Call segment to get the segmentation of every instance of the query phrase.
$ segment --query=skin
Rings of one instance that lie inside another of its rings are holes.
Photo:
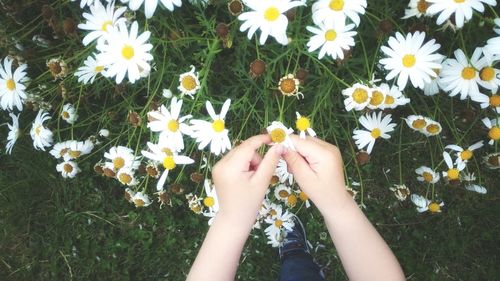
[[[345,270],[350,280],[405,280],[401,267],[389,247],[364,215],[350,195],[346,192],[343,171],[343,164],[340,152],[337,147],[316,138],[301,139],[295,135],[291,135],[296,151],[287,150],[281,145],[273,145],[262,158],[256,150],[263,145],[272,143],[268,135],[260,135],[250,138],[232,150],[213,167],[212,174],[219,201],[220,209],[207,235],[187,278],[188,281],[199,280],[234,280],[242,250],[251,230],[275,169],[280,158],[287,162],[289,171],[293,174],[299,186],[315,204],[323,216],[331,237],[340,257]]]

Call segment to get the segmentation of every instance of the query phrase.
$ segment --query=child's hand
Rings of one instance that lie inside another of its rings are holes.
[[[284,151],[283,146],[279,145],[272,146],[262,158],[256,151],[260,146],[271,142],[269,135],[258,135],[248,139],[238,146],[233,149],[214,166],[212,171],[213,179],[219,202],[220,207],[216,219],[220,219],[223,217],[239,225],[243,224],[250,227],[254,224],[257,214],[263,200],[271,179],[281,155]]]
[[[322,213],[329,209],[333,209],[340,210],[346,203],[353,200],[346,191],[343,170],[343,161],[339,149],[333,145],[316,138],[301,139],[295,135],[290,136],[297,151],[288,151],[284,154],[284,158],[287,163],[289,171],[293,174],[297,182],[301,188],[315,204]]]

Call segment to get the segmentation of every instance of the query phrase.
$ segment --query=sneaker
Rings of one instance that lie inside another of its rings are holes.
[[[279,253],[280,259],[293,252],[301,251],[309,254],[311,248],[308,241],[307,241],[305,229],[300,219],[296,215],[292,215],[291,219],[294,223],[294,228],[290,231],[286,231],[285,236],[282,242],[279,247]]]

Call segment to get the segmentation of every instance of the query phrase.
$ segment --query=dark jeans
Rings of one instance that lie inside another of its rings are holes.
[[[279,281],[325,281],[324,277],[319,267],[313,260],[310,254],[306,253],[302,251],[295,251],[283,257],[281,267]]]

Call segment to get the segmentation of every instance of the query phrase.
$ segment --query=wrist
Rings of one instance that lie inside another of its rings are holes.
[[[336,217],[341,216],[347,210],[353,208],[358,208],[356,203],[350,194],[346,191],[342,190],[343,191],[329,196],[325,196],[323,201],[318,205],[317,205],[320,212],[324,217]]]
[[[216,221],[220,224],[228,225],[235,229],[249,232],[254,224],[256,219],[256,213],[254,217],[249,216],[238,212],[230,211],[219,210],[215,217],[214,221]]]

